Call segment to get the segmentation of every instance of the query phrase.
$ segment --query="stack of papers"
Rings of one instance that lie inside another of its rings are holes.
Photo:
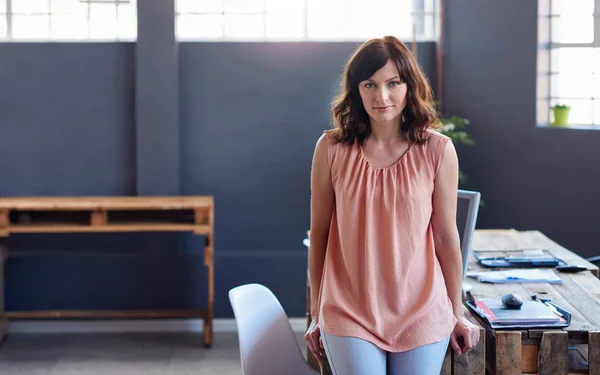
[[[481,282],[504,284],[513,283],[542,283],[563,284],[561,279],[552,269],[516,269],[512,270],[493,271],[473,272],[467,273],[467,276],[474,278]]]

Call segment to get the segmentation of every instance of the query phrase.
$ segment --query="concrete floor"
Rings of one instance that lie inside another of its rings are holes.
[[[10,334],[0,347],[0,375],[196,375],[218,374],[223,375],[237,375],[241,374],[238,340],[236,333],[215,333],[213,348],[204,349],[202,336],[197,334],[158,334],[137,333],[133,334],[74,334],[62,335],[52,334]],[[302,334],[298,332],[297,339],[303,343]]]

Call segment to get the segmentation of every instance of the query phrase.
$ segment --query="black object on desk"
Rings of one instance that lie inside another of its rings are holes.
[[[587,267],[574,265],[561,265],[556,267],[556,270],[561,272],[568,273],[575,273],[585,271],[587,270]]]

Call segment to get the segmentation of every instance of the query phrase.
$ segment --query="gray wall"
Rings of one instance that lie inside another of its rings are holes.
[[[464,116],[471,120],[470,131],[476,143],[474,147],[461,147],[459,154],[461,166],[469,177],[468,187],[481,191],[485,206],[480,212],[478,223],[481,228],[508,228],[540,230],[552,239],[583,256],[600,255],[597,230],[600,205],[600,170],[598,163],[600,156],[600,131],[551,128],[540,128],[535,126],[537,9],[535,1],[506,0],[499,2],[487,1],[447,0],[444,93],[445,111]]]

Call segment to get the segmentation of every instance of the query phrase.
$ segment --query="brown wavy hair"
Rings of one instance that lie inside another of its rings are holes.
[[[410,143],[423,144],[428,140],[427,128],[435,128],[439,127],[439,119],[434,103],[432,90],[426,77],[419,65],[406,45],[393,36],[372,39],[359,46],[347,63],[341,78],[340,92],[333,102],[331,113],[338,141],[351,145],[357,140],[361,146],[371,134],[371,129],[369,117],[362,103],[358,86],[360,82],[368,79],[391,59],[396,63],[401,81],[407,84],[407,97],[406,106],[403,111],[400,132],[406,135]]]

